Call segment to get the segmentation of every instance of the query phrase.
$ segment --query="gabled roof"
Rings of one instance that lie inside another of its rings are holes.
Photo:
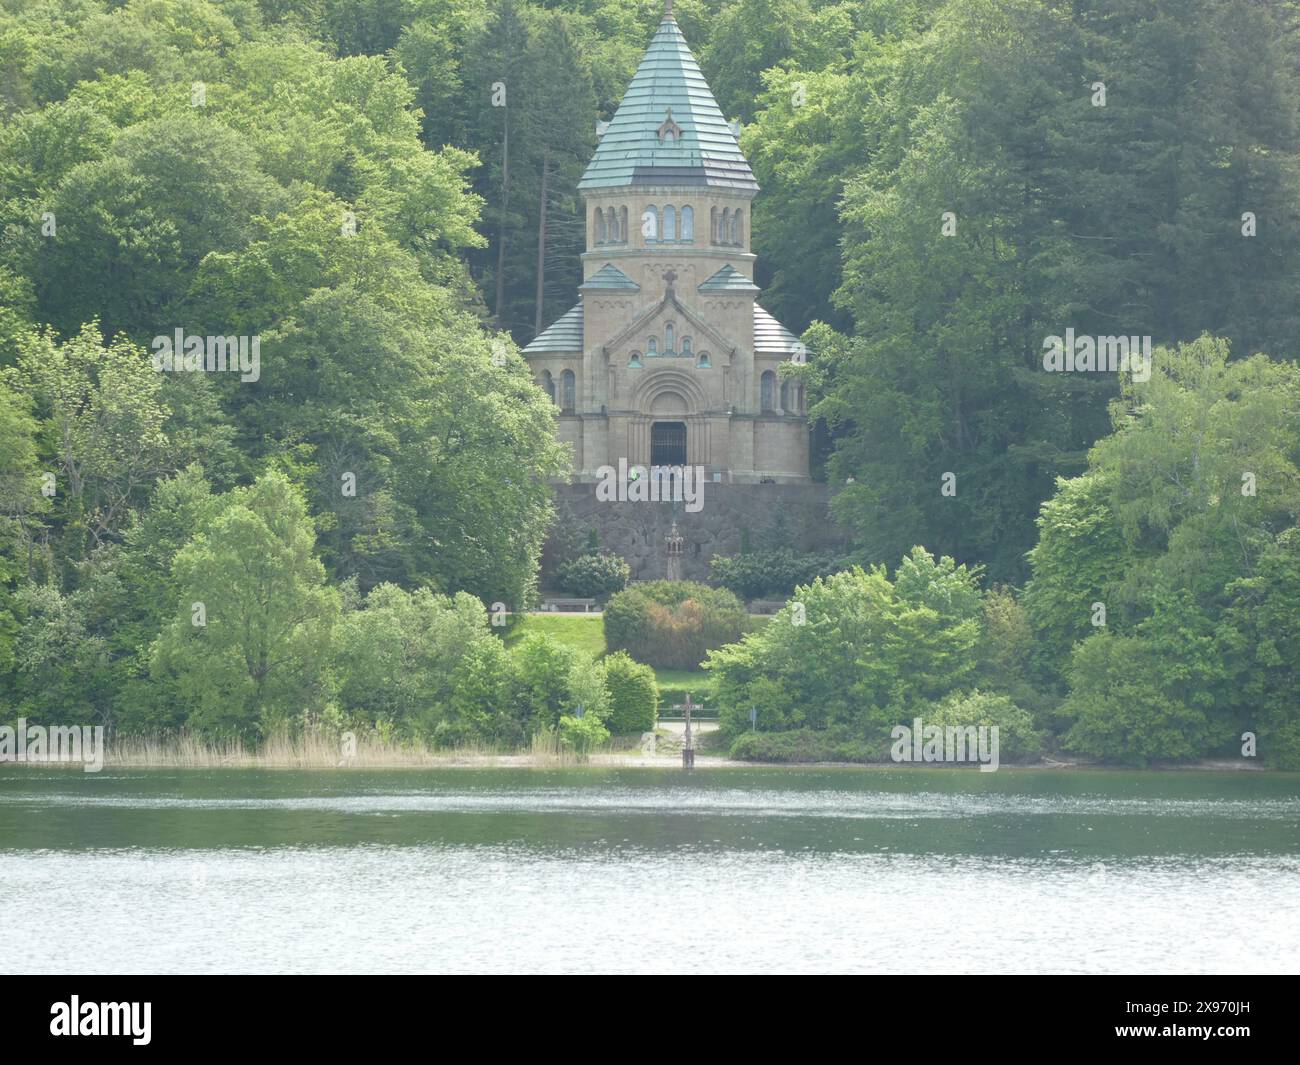
[[[730,125],[725,120],[672,14],[665,15],[578,185],[580,190],[641,184],[715,186],[757,191],[757,184]],[[660,128],[681,132],[670,139],[660,139]]]
[[[696,351],[706,348],[703,338],[707,341],[707,347],[727,354],[735,350],[733,343],[679,301],[674,293],[668,292],[663,298],[647,308],[618,333],[606,340],[602,346],[606,350],[614,350],[639,333],[647,323],[670,307],[675,310],[682,320],[690,325],[697,335]]]
[[[697,291],[704,293],[719,293],[756,292],[760,291],[759,287],[731,266],[727,264],[698,286]]]
[[[794,351],[799,339],[755,302],[753,312],[754,348],[755,353],[777,354],[788,355]]]
[[[563,315],[522,349],[524,354],[550,352],[582,352],[584,343],[583,316],[583,306],[580,302]]]
[[[584,290],[618,290],[639,291],[640,286],[627,275],[610,263],[605,264],[579,287]]]

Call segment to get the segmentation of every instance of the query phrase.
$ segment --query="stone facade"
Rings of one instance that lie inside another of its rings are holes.
[[[666,16],[580,186],[586,208],[587,236],[579,303],[524,349],[536,379],[560,407],[559,438],[572,447],[575,480],[589,481],[621,459],[635,465],[697,465],[724,483],[809,483],[809,438],[802,381],[780,376],[781,363],[804,361],[802,344],[756,303],[750,235],[750,205],[757,188],[730,126],[724,123],[671,15]]]

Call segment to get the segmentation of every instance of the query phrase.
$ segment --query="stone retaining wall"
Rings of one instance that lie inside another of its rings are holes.
[[[687,513],[682,503],[677,504],[678,531],[685,539],[681,574],[685,579],[706,580],[712,556],[739,553],[746,528],[751,549],[756,550],[770,542],[785,543],[798,552],[833,550],[844,545],[846,534],[832,523],[829,512],[830,489],[823,484],[748,484],[706,483],[700,511]],[[557,519],[543,553],[542,587],[551,588],[550,576],[556,565],[585,551],[590,531],[595,529],[600,547],[617,553],[629,561],[634,581],[665,577],[666,557],[665,541],[673,521],[673,508],[670,502],[602,502],[597,499],[595,483],[559,485],[555,490]]]

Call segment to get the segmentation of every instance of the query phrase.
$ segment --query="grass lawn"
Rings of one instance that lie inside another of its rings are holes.
[[[508,645],[517,642],[525,633],[538,632],[546,634],[560,643],[583,651],[597,658],[605,653],[604,633],[601,616],[593,614],[557,614],[522,615],[512,628],[506,640]]]

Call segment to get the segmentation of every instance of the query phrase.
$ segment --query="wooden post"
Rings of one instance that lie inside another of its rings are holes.
[[[682,752],[682,764],[684,770],[691,770],[694,766],[694,755],[693,738],[691,728],[691,711],[693,707],[689,691],[683,708],[685,717],[685,731],[684,744]]]

